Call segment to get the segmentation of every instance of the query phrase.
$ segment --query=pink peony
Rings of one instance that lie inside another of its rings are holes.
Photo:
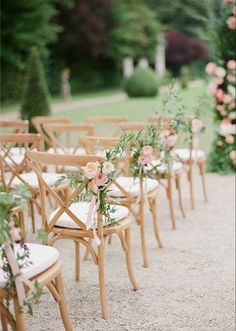
[[[153,152],[153,148],[151,146],[145,145],[147,146],[143,146],[142,151],[141,150],[142,155],[147,156],[152,155]]]
[[[217,89],[215,95],[216,99],[219,101],[223,101],[224,93],[225,92],[221,89]]]
[[[108,179],[107,175],[103,174],[104,173],[99,173],[99,174],[95,176],[92,180],[92,181],[96,186],[101,187],[102,187],[106,185],[109,179]]]
[[[225,94],[223,98],[223,102],[226,104],[229,104],[232,100],[231,96],[227,94]]]
[[[206,66],[205,70],[208,75],[214,75],[215,73],[216,68],[217,68],[216,64],[212,63],[214,62],[209,62]]]
[[[231,59],[231,61],[230,59],[227,63],[227,68],[230,70],[235,70],[236,68],[236,61]]]
[[[215,95],[218,87],[218,84],[214,81],[213,81],[209,84],[208,88],[209,92],[213,95]]]
[[[227,24],[230,29],[235,30],[236,30],[236,17],[234,16],[230,16],[227,20]]]
[[[153,155],[149,154],[147,155],[141,154],[138,159],[140,164],[143,166],[144,166],[152,162],[154,159]]]
[[[232,150],[229,154],[230,159],[233,161],[234,165],[236,165],[236,150]]]
[[[170,148],[174,147],[177,141],[177,135],[171,135],[167,137],[166,142],[166,147]]]
[[[234,139],[233,135],[227,135],[225,139],[227,144],[233,144],[234,143]]]
[[[86,178],[91,179],[98,175],[100,171],[100,166],[99,162],[88,162],[84,168],[84,173]]]
[[[226,70],[222,67],[217,67],[215,71],[216,76],[220,78],[224,78],[226,74]]]
[[[236,76],[231,74],[228,74],[226,77],[226,79],[230,82],[235,82],[236,80]]]

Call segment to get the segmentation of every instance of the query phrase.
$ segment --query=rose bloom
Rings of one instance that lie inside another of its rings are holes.
[[[160,136],[161,139],[168,137],[171,133],[171,130],[167,129],[165,129],[161,131]]]
[[[229,154],[230,159],[236,163],[236,150],[232,150]]]
[[[215,71],[216,76],[220,78],[224,78],[226,74],[226,70],[222,67],[217,67]]]
[[[99,162],[88,162],[84,168],[84,173],[86,178],[91,179],[98,175],[100,171],[100,166]]]
[[[228,74],[226,77],[226,79],[230,82],[235,82],[236,80],[236,76],[231,74]]]
[[[229,4],[233,2],[235,0],[224,0],[225,5],[226,4]]]
[[[102,169],[102,173],[106,175],[107,175],[114,171],[115,169],[113,163],[108,161],[105,161],[103,164]]]
[[[152,155],[153,151],[153,148],[151,146],[145,145],[147,146],[143,146],[142,151],[141,150],[142,155],[146,156],[151,155]]]
[[[219,101],[223,101],[224,93],[225,92],[221,89],[217,89],[215,95],[216,99]]]
[[[227,123],[223,121],[222,121],[219,127],[219,131],[220,135],[224,136],[225,137],[229,135],[235,134],[235,125],[231,124],[232,123]]]
[[[218,84],[217,85],[216,81],[212,81],[208,86],[208,91],[213,95],[215,95],[217,90]]]
[[[235,108],[235,101],[234,100],[228,105],[228,109],[231,110]]]
[[[143,166],[144,166],[152,162],[154,159],[153,155],[150,154],[148,155],[141,154],[138,159],[139,163]]]
[[[208,75],[212,75],[215,74],[215,71],[217,67],[215,63],[211,62],[209,62],[206,66],[205,70]]]
[[[102,187],[106,185],[106,184],[109,180],[107,176],[107,175],[104,174],[104,173],[100,173],[92,179],[92,182],[99,187]]]
[[[217,141],[217,146],[221,146],[219,147],[223,146],[223,145],[222,141],[218,140],[220,141]]]
[[[227,144],[233,144],[234,143],[234,139],[233,135],[227,135],[225,139]]]
[[[196,118],[192,120],[191,125],[191,129],[193,133],[196,133],[202,130],[203,128],[203,124],[201,120]]]
[[[223,102],[227,104],[229,104],[232,100],[231,96],[227,94],[225,94],[223,98]]]
[[[170,148],[174,147],[177,141],[177,137],[178,139],[177,135],[169,135],[171,136],[167,137],[166,141],[166,145],[169,149]]]
[[[227,67],[229,70],[233,70],[236,69],[236,61],[232,59],[233,60],[229,60],[227,63]]]
[[[236,6],[234,6],[232,10],[232,13],[235,17],[236,15]]]
[[[235,30],[236,28],[236,17],[234,16],[230,16],[227,20],[226,22],[228,27],[233,30]]]

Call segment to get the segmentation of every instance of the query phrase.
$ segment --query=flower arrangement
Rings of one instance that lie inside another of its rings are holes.
[[[15,213],[15,208],[24,208],[27,200],[30,196],[28,189],[23,185],[19,185],[17,190],[13,192],[2,189],[0,193],[0,268],[3,270],[6,281],[5,289],[9,291],[16,291],[19,299],[20,306],[22,307],[27,306],[29,314],[32,314],[32,305],[40,296],[42,292],[38,283],[36,281],[33,285],[29,280],[25,279],[21,273],[21,269],[30,265],[31,264],[29,251],[22,238],[21,231],[19,225],[19,219],[17,213]],[[28,294],[25,293],[24,283],[30,290]]]
[[[236,7],[233,5],[234,1],[228,0],[224,0],[224,4],[222,7],[222,19],[218,20],[215,25],[215,51],[216,63],[210,62],[206,67],[207,74],[211,76],[212,80],[209,86],[209,92],[213,95],[214,101],[215,120],[217,125],[216,136],[209,159],[208,168],[210,171],[223,172],[231,172],[235,167],[236,161],[234,158],[235,153],[236,129],[236,107],[235,103],[236,91],[236,62],[234,58],[236,50],[235,40],[236,20]]]

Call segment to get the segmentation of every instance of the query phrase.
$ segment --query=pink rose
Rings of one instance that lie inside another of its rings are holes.
[[[99,162],[88,162],[84,168],[84,173],[86,178],[91,179],[98,175],[100,171],[100,166]]]
[[[143,146],[142,151],[141,150],[142,155],[147,156],[152,155],[153,152],[153,148],[151,146],[145,145],[147,146]]]
[[[229,28],[233,30],[235,30],[236,28],[236,17],[234,16],[230,16],[227,20],[226,22]]]
[[[226,4],[229,4],[233,2],[235,0],[224,0],[225,5]]]
[[[177,137],[178,139],[177,135],[171,135],[167,137],[166,142],[166,147],[170,148],[174,147],[177,141]]]
[[[232,150],[229,154],[230,159],[233,161],[234,165],[236,165],[236,150]]]
[[[107,176],[108,175],[106,175],[103,173],[99,173],[99,174],[95,176],[92,180],[92,181],[96,186],[101,187],[105,186],[109,180]]]
[[[233,17],[234,16],[236,16],[236,6],[234,6],[232,10]]]
[[[194,118],[191,123],[191,129],[193,133],[195,133],[200,132],[203,128],[203,124],[201,120],[200,119]]]
[[[144,166],[152,162],[154,159],[153,155],[149,155],[151,154],[147,155],[141,154],[138,159],[139,163],[143,166]]]
[[[215,71],[216,76],[220,78],[224,78],[226,74],[226,70],[222,67],[217,67]]]
[[[226,104],[229,104],[232,100],[231,96],[227,94],[225,94],[223,98],[223,102]]]
[[[236,61],[231,59],[231,61],[230,59],[227,63],[227,67],[229,70],[233,70],[236,69]]]
[[[225,139],[227,144],[233,144],[234,142],[234,137],[231,135],[227,135]]]
[[[205,70],[208,75],[214,75],[215,73],[216,68],[217,68],[216,64],[212,63],[214,62],[209,62],[206,66]]]
[[[209,84],[208,88],[209,92],[213,95],[215,95],[217,90],[218,84],[214,81],[213,81]]]
[[[226,77],[226,79],[230,82],[235,82],[236,80],[236,76],[231,74],[228,74]]]
[[[217,89],[215,95],[216,99],[219,101],[223,101],[224,93],[225,92],[221,89]]]
[[[163,139],[167,137],[171,134],[171,130],[167,129],[163,129],[165,130],[162,130],[160,134],[160,138]]]
[[[223,116],[225,116],[227,113],[224,107],[225,106],[219,105],[217,105],[216,108],[219,113]]]

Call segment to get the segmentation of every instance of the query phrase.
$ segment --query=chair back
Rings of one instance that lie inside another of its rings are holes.
[[[29,166],[26,157],[26,152],[30,150],[43,150],[43,140],[40,134],[33,134],[25,133],[23,134],[0,134],[0,160],[1,178],[2,184],[10,189],[12,182],[15,178],[19,178],[21,183],[25,183],[23,179],[21,178],[21,174],[29,170]]]
[[[119,123],[127,122],[128,121],[127,117],[121,116],[89,116],[85,118],[86,123],[94,124],[94,125],[96,129],[96,135],[100,135],[104,136],[107,132],[108,136],[116,136],[118,133],[119,129],[118,127]]]
[[[86,150],[87,154],[95,154],[106,151],[108,149],[113,148],[118,144],[119,140],[119,138],[113,137],[92,136],[91,136],[87,136],[83,137],[79,137],[78,142],[79,146],[83,147]]]
[[[41,134],[44,140],[44,144],[45,142],[48,146],[53,147],[50,145],[51,141],[47,134],[44,130],[43,125],[47,123],[53,124],[54,123],[70,123],[70,121],[67,117],[51,116],[36,116],[31,119],[32,124],[35,128],[37,131],[37,132]]]
[[[50,144],[56,153],[59,150],[60,153],[71,154],[76,154],[79,147],[78,144],[78,137],[82,135],[83,136],[89,135],[89,136],[93,135],[94,131],[94,127],[92,124],[66,123],[52,123],[48,124],[43,124],[43,128],[47,135],[50,140]]]
[[[45,166],[66,167],[77,167],[81,169],[83,167],[89,162],[99,162],[104,159],[100,157],[91,155],[79,155],[51,154],[46,152],[28,151],[27,156],[32,168],[35,172],[38,179],[40,191],[41,211],[43,227],[46,232],[49,233],[53,230],[62,214],[66,215],[68,217],[85,233],[90,237],[92,236],[92,232],[86,229],[86,224],[69,208],[74,201],[79,201],[79,197],[85,193],[84,190],[89,180],[86,179],[79,184],[74,186],[67,192],[67,196],[63,199],[56,187],[49,186],[42,176],[42,170]],[[55,202],[56,207],[54,208],[54,212],[51,218],[48,213],[48,206],[49,200]],[[98,228],[101,227],[101,232],[103,226],[98,221]],[[63,233],[63,229],[65,228],[60,228]]]
[[[4,120],[0,120],[0,133],[27,133],[29,128],[29,122],[26,120],[21,120],[19,119],[15,120],[8,119]]]

